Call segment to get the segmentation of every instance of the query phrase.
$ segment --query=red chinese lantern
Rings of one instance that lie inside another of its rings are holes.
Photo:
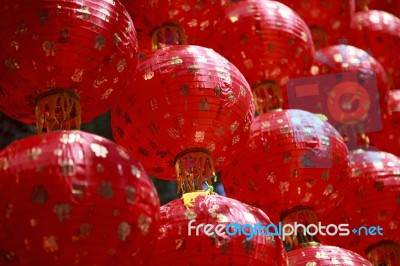
[[[288,266],[313,266],[322,265],[326,266],[331,265],[346,265],[369,266],[373,266],[370,262],[358,254],[346,249],[341,248],[333,246],[315,245],[316,246],[307,247],[293,251],[289,252],[288,255],[289,261]]]
[[[214,31],[219,22],[223,17],[226,7],[230,5],[230,0],[218,0],[214,1],[204,0],[180,0],[168,1],[128,0],[124,0],[123,3],[127,8],[133,19],[135,26],[138,31],[138,38],[140,42],[140,51],[144,53],[157,49],[171,45],[184,44],[192,44],[206,46],[208,45],[210,32]]]
[[[137,39],[131,18],[119,1],[111,1],[107,0],[97,1],[92,0],[84,1],[67,0],[63,1],[27,0],[11,1],[7,0],[0,5],[0,43],[2,48],[0,54],[1,67],[0,96],[0,110],[13,118],[26,123],[36,122],[39,134],[45,127],[49,132],[55,127],[70,129],[72,123],[79,129],[82,122],[87,122],[109,110],[118,99],[116,95],[122,92],[135,73],[137,62]]]
[[[315,0],[302,0],[300,1],[280,0],[278,1],[287,5],[299,14],[299,15],[308,25],[311,31],[315,47],[318,49],[330,45],[335,45],[339,43],[341,39],[345,39],[350,22],[355,10],[355,4],[354,0],[327,0],[323,1]]]
[[[335,104],[340,104],[340,115],[345,116],[337,121],[340,124],[338,129],[345,138],[348,143],[349,148],[352,149],[362,144],[369,144],[369,141],[366,130],[377,131],[381,129],[382,123],[379,119],[371,119],[370,112],[370,107],[383,118],[387,111],[387,95],[389,90],[389,86],[385,72],[382,66],[372,57],[364,51],[355,47],[347,45],[337,45],[324,48],[316,52],[312,72],[313,75],[335,74],[350,73],[352,77],[347,80],[340,80],[341,76],[338,74],[338,82],[347,81],[351,81],[351,86],[333,99],[339,101]],[[357,109],[354,106],[353,100],[361,103]],[[346,112],[352,114],[346,116]],[[342,96],[343,100],[338,96]],[[348,95],[352,96],[346,98]]]
[[[159,212],[159,200],[154,186],[139,163],[123,148],[106,139],[91,134],[78,131],[58,131],[47,134],[29,137],[12,144],[0,152],[0,208],[3,210],[0,215],[0,264],[13,265],[13,263],[24,265],[140,265],[145,264],[152,252],[158,228]]]
[[[350,224],[350,236],[342,237],[339,236],[326,238],[327,243],[337,244],[360,254],[367,254],[368,259],[376,265],[400,265],[400,248],[398,244],[400,241],[400,181],[398,177],[400,173],[400,159],[394,155],[385,152],[354,150],[349,157],[352,174],[347,190],[346,198],[343,205],[337,211],[332,213],[330,220],[334,222]],[[372,231],[370,227],[376,227]],[[387,264],[390,260],[393,264]]]
[[[314,48],[310,31],[304,21],[290,8],[278,2],[270,1],[247,0],[234,3],[227,9],[226,14],[220,25],[220,29],[214,37],[215,41],[210,43],[214,49],[238,67],[252,87],[257,112],[262,113],[272,109],[280,108],[287,106],[286,83],[289,78],[301,76],[309,72],[312,62]]]
[[[214,194],[194,196],[187,192],[183,199],[175,200],[161,207],[160,230],[158,240],[154,249],[155,253],[152,258],[151,265],[272,265],[281,266],[287,264],[287,256],[279,236],[261,235],[259,231],[252,231],[250,227],[259,225],[266,226],[272,224],[265,213],[258,209],[235,200]],[[204,227],[197,227],[202,223]]]
[[[347,157],[348,152],[345,142],[336,130],[332,126],[315,115],[305,111],[291,109],[268,112],[254,119],[250,132],[250,138],[244,148],[234,154],[231,160],[231,167],[224,168],[222,172],[222,182],[228,196],[260,208],[267,213],[273,222],[279,221],[279,216],[286,217],[285,212],[295,209],[303,209],[306,214],[310,208],[319,216],[323,216],[338,206],[343,197],[342,186],[346,184],[349,173]]]
[[[182,45],[169,47],[154,51],[139,63],[137,78],[133,85],[135,89],[112,111],[112,123],[113,135],[118,143],[122,143],[127,147],[142,161],[146,171],[159,178],[178,181],[178,188],[186,192],[195,190],[195,184],[200,190],[204,180],[209,180],[210,176],[215,176],[215,170],[228,163],[227,157],[242,143],[248,138],[248,130],[253,119],[254,111],[250,89],[248,84],[243,76],[234,65],[212,50],[203,47]]]
[[[400,156],[400,90],[391,90],[388,94],[389,113],[384,117],[383,122],[383,127],[381,131],[377,132],[369,133],[368,136],[371,142],[371,145],[379,149],[379,150],[394,154],[395,156]]]
[[[399,58],[400,42],[400,19],[393,15],[384,11],[370,10],[371,11],[360,12],[356,13],[352,19],[351,26],[352,31],[349,32],[348,40],[350,44],[370,52],[375,59],[380,62],[386,71],[391,82],[391,87],[400,89],[400,63],[398,59]]]

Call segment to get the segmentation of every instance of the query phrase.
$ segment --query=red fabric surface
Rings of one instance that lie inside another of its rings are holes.
[[[356,0],[356,11],[379,10],[381,10],[392,13],[398,17],[400,16],[400,2],[396,0]]]
[[[334,237],[326,237],[324,243],[341,246],[363,255],[366,249],[371,245],[383,240],[390,240],[400,242],[400,233],[399,229],[400,221],[400,181],[398,177],[400,166],[400,159],[394,155],[384,152],[356,150],[352,152],[349,158],[352,174],[347,190],[345,200],[342,206],[329,217],[329,223],[348,223],[350,226],[350,230],[357,229],[361,226],[380,226],[382,229],[383,237],[376,233],[376,235],[366,235],[364,230],[360,235],[351,232],[349,236],[343,237],[338,236]]]
[[[315,247],[308,247],[289,252],[288,255],[289,261],[288,266],[320,266],[343,265],[370,266],[373,266],[369,261],[358,254],[348,250],[333,246],[328,246],[323,245]]]
[[[317,49],[330,45],[334,45],[338,44],[340,40],[345,38],[347,30],[349,29],[350,22],[355,10],[355,4],[354,0],[326,0],[322,1],[318,0],[302,0],[298,1],[286,0],[278,0],[287,5],[299,14],[299,15],[306,23],[310,28],[313,35],[314,44]],[[323,30],[326,36],[315,34],[314,28],[319,28]]]
[[[384,11],[370,10],[371,11],[358,12],[353,16],[351,24],[351,30],[348,35],[349,44],[353,45],[369,52],[385,69],[391,82],[392,89],[400,89],[400,19],[393,15]]]
[[[271,80],[276,82],[280,86],[285,103],[287,102],[286,95],[286,81],[290,78],[301,76],[308,73],[311,65],[314,48],[310,31],[304,21],[290,8],[278,2],[272,1],[264,1],[248,0],[235,3],[227,9],[226,14],[219,27],[210,45],[214,49],[229,60],[236,65],[246,78],[251,86],[266,80]]]
[[[328,123],[323,121],[313,114],[300,110],[285,110],[266,113],[256,118],[252,125],[249,140],[244,148],[233,155],[230,167],[224,168],[222,172],[222,182],[228,196],[260,208],[267,213],[273,222],[277,223],[280,219],[280,213],[298,206],[306,206],[315,210],[316,214],[322,216],[338,206],[343,197],[343,188],[346,184],[349,176],[349,171],[347,157],[348,152],[345,142],[336,130]]]
[[[122,100],[112,112],[112,123],[113,135],[117,142],[130,149],[143,164],[147,171],[158,178],[176,180],[174,160],[178,153],[191,148],[204,148],[211,153],[217,171],[223,165],[230,163],[228,158],[233,151],[246,141],[254,113],[252,97],[248,83],[236,67],[224,58],[210,49],[197,46],[182,45],[170,47],[158,50],[139,62],[137,80],[131,85],[128,97]]]
[[[381,131],[377,132],[369,133],[368,136],[371,141],[371,145],[379,149],[379,150],[391,153],[397,156],[400,156],[400,90],[391,90],[388,97],[389,113],[384,116],[383,123],[383,127]]]
[[[182,26],[186,34],[188,44],[207,46],[210,41],[210,33],[215,30],[217,25],[223,17],[226,7],[229,6],[229,0],[175,0],[171,1],[159,0],[152,1],[146,0],[122,0],[121,2],[126,6],[132,18],[138,33],[138,38],[140,42],[139,46],[140,52],[147,53],[151,51],[151,35],[154,29],[164,23],[174,23]]]
[[[259,223],[265,226],[271,223],[268,217],[265,213],[258,209],[242,203],[236,200],[216,195],[197,196],[192,207],[188,207],[184,206],[182,199],[175,200],[161,207],[160,230],[160,234],[155,247],[155,253],[150,265],[196,265],[200,266],[207,265],[266,265],[274,265],[279,266],[286,265],[287,256],[280,237],[255,235],[250,240],[246,240],[247,236],[243,235],[238,235],[230,236],[227,234],[220,236],[215,235],[207,236],[203,230],[199,230],[199,236],[195,235],[194,228],[188,236],[188,222],[193,219],[197,221],[191,224],[195,226],[201,223],[214,225],[223,224],[237,223],[241,225],[248,224],[253,225]]]
[[[22,265],[144,265],[152,251],[158,228],[159,212],[159,199],[154,186],[139,163],[123,148],[106,139],[79,131],[58,131],[42,135],[37,135],[15,142],[0,152],[0,179],[1,183],[0,204],[1,211],[0,216],[0,264],[13,265],[17,262]],[[6,258],[11,252],[15,255],[8,264]]]
[[[13,118],[26,123],[31,123],[35,121],[35,103],[40,94],[54,88],[60,88],[73,92],[79,96],[82,109],[82,122],[88,122],[109,110],[118,99],[117,95],[125,89],[126,83],[134,77],[137,63],[137,44],[136,33],[131,19],[119,1],[95,0],[82,1],[72,0],[61,1],[49,0],[26,0],[10,1],[2,1],[0,8],[0,59],[2,63],[0,67],[0,110]]]

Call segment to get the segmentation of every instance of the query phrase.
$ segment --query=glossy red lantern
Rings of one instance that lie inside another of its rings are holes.
[[[315,266],[319,265],[323,266],[334,265],[346,265],[369,266],[373,266],[370,262],[358,254],[348,250],[333,246],[318,245],[314,246],[308,247],[289,252],[288,255],[289,261],[288,266]]]
[[[0,11],[0,43],[2,48],[0,54],[1,67],[0,94],[0,110],[13,118],[26,123],[32,123],[36,121],[39,134],[45,126],[49,132],[55,127],[69,129],[73,123],[78,129],[82,122],[87,122],[109,110],[118,99],[116,95],[122,93],[128,81],[134,77],[137,63],[137,39],[131,18],[119,1],[95,0],[82,1],[68,0],[64,1],[26,0],[1,2]]]
[[[215,175],[214,171],[229,162],[228,157],[240,144],[245,142],[248,137],[248,130],[253,119],[254,111],[250,89],[248,84],[243,76],[234,65],[212,50],[203,47],[181,45],[183,46],[173,46],[155,51],[141,61],[138,67],[138,76],[127,98],[122,100],[112,113],[112,124],[113,134],[117,142],[127,147],[142,161],[146,171],[159,178],[173,180],[178,180],[178,187],[186,186],[186,191],[194,191],[193,182],[197,182],[198,188],[202,189],[203,180],[207,180],[210,176]]]
[[[375,259],[380,258],[376,252],[380,245],[375,244],[380,243],[386,244],[381,241],[392,241],[400,243],[400,181],[398,177],[400,173],[400,159],[394,155],[384,152],[356,150],[351,153],[349,160],[352,171],[352,176],[349,183],[345,200],[343,206],[332,214],[329,221],[349,224],[352,231],[348,237],[326,237],[326,243],[333,244],[337,244],[363,255],[369,253],[368,257],[374,255]],[[397,253],[397,264],[382,264],[385,265],[396,265],[400,264],[400,253]],[[375,232],[365,231],[372,226],[378,227]],[[394,247],[390,246],[389,252]],[[396,249],[400,252],[400,247]]]
[[[127,8],[134,21],[136,29],[138,30],[138,38],[140,41],[139,48],[141,52],[147,53],[153,50],[171,45],[184,44],[191,44],[204,46],[208,46],[210,39],[210,32],[214,31],[219,22],[223,17],[226,7],[230,5],[230,0],[218,0],[214,1],[206,0],[180,0],[168,1],[128,0],[124,0],[123,3]]]
[[[388,92],[388,96],[389,113],[384,116],[383,123],[383,127],[381,131],[377,132],[369,133],[368,136],[371,142],[371,145],[379,149],[379,150],[391,153],[397,156],[400,156],[400,90],[392,90]]]
[[[371,11],[357,12],[352,19],[351,26],[352,31],[349,32],[349,44],[353,45],[367,51],[378,61],[379,61],[386,71],[391,82],[391,87],[394,88],[400,89],[400,63],[398,59],[400,55],[399,51],[400,49],[400,19],[393,15],[384,11],[370,10]]]
[[[315,47],[319,49],[326,46],[339,44],[341,39],[345,38],[353,15],[355,11],[355,4],[354,0],[327,0],[323,1],[317,0],[303,0],[299,1],[283,0],[278,1],[287,5],[295,11],[307,24],[311,31]]]
[[[123,148],[106,139],[91,134],[78,131],[58,131],[47,134],[29,137],[12,144],[0,152],[0,204],[2,211],[0,215],[0,264],[20,265],[141,265],[146,263],[152,251],[158,228],[159,212],[159,200],[154,186],[139,163]]]
[[[304,21],[290,8],[278,2],[270,1],[247,0],[234,3],[227,9],[226,14],[220,25],[220,29],[215,35],[211,44],[214,49],[238,67],[252,87],[258,114],[269,110],[287,106],[286,83],[289,78],[301,76],[309,72],[312,62],[314,48],[310,31]]]
[[[184,195],[185,200],[177,199],[161,207],[160,231],[151,265],[270,265],[282,266],[287,264],[287,256],[279,236],[263,236],[257,232],[251,236],[250,226],[261,225],[266,226],[272,224],[266,214],[258,209],[235,200],[214,194],[210,195],[200,195],[194,198],[189,193]],[[208,233],[200,227],[195,228],[202,223],[210,229]],[[229,224],[235,224],[239,227],[229,228]],[[218,235],[219,227],[224,228],[220,230],[223,234]],[[229,230],[229,234],[224,230]]]
[[[249,140],[243,149],[233,155],[230,167],[224,168],[222,172],[222,182],[228,196],[260,208],[268,214],[272,221],[277,222],[280,215],[284,212],[300,206],[314,210],[317,215],[323,216],[338,206],[343,197],[342,187],[346,184],[349,174],[349,170],[347,158],[348,151],[345,142],[336,130],[329,123],[306,111],[290,109],[288,110],[268,112],[256,118],[251,127]]]

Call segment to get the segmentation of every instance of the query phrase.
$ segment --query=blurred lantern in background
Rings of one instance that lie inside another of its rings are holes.
[[[356,12],[360,11],[377,10],[382,10],[391,13],[399,18],[400,14],[400,2],[397,0],[356,0]]]
[[[158,0],[154,1],[142,0],[123,0],[122,2],[127,8],[133,20],[138,33],[138,38],[140,42],[140,52],[145,54],[153,50],[172,45],[192,44],[196,45],[207,46],[210,39],[210,32],[214,31],[219,22],[223,17],[226,7],[230,5],[230,0],[178,0],[170,1]]]
[[[222,174],[222,181],[228,196],[259,208],[266,212],[274,223],[278,223],[280,216],[283,224],[289,224],[300,221],[304,224],[316,223],[317,217],[321,218],[337,207],[343,198],[343,193],[340,189],[346,185],[349,174],[349,168],[347,158],[348,152],[345,142],[339,134],[332,126],[315,115],[305,111],[289,109],[281,111],[271,111],[256,118],[251,127],[250,138],[245,147],[233,155],[231,161],[231,166],[223,169]],[[284,239],[287,249],[294,249],[305,243],[316,241],[313,237],[304,240],[298,239],[294,236]]]
[[[355,4],[354,0],[326,0],[322,1],[318,0],[302,0],[298,1],[286,0],[278,0],[287,5],[298,13],[300,17],[304,20],[309,27],[311,32],[316,50],[329,45],[335,45],[340,43],[340,40],[346,38],[346,32],[348,31],[351,19],[355,11]]]
[[[159,212],[159,200],[154,186],[139,163],[123,148],[106,139],[91,134],[78,131],[58,131],[43,135],[37,135],[15,142],[0,152],[0,178],[2,189],[0,195],[0,204],[2,211],[0,217],[0,262],[10,265],[18,264],[25,265],[97,265],[106,263],[108,265],[140,265],[145,264],[152,252],[158,228]]]
[[[328,108],[333,107],[329,114],[326,114],[328,117],[335,116],[336,129],[344,136],[349,148],[352,149],[371,144],[366,133],[382,130],[382,118],[386,113],[388,107],[387,100],[387,95],[389,91],[389,86],[385,72],[381,65],[372,57],[364,51],[355,47],[347,45],[337,45],[324,48],[316,52],[312,72],[313,75],[317,76],[328,74],[336,74],[337,85],[329,94]],[[320,106],[321,110],[326,110],[326,106],[320,102],[316,102],[314,106]],[[317,84],[323,89],[325,84]]]
[[[288,255],[289,261],[288,266],[299,266],[330,265],[345,265],[368,266],[373,266],[370,262],[361,256],[349,250],[333,246],[329,246],[317,244],[316,245],[308,247],[289,252]]]
[[[309,72],[312,62],[314,48],[310,31],[304,21],[290,8],[278,2],[272,1],[245,0],[234,3],[227,9],[226,14],[211,42],[210,46],[238,67],[252,87],[257,113],[261,114],[269,110],[286,107],[287,100],[286,93],[286,83],[289,78],[301,76]]]
[[[264,236],[250,226],[258,225],[267,226],[272,223],[265,213],[254,207],[242,203],[236,200],[213,194],[209,195],[198,195],[194,192],[185,194],[183,198],[175,200],[161,207],[160,230],[158,240],[154,249],[155,253],[150,261],[151,265],[244,265],[260,265],[282,266],[287,264],[287,256],[279,236]],[[220,236],[215,232],[219,230],[225,234]],[[199,230],[195,228],[203,223]],[[230,224],[234,224],[234,226],[226,228]]]
[[[400,157],[400,90],[390,90],[388,96],[388,104],[389,106],[387,115],[383,121],[383,127],[382,131],[377,132],[369,133],[368,136],[373,146],[380,149],[381,151],[385,151],[393,154]]]
[[[142,161],[146,171],[160,179],[178,180],[178,191],[187,192],[202,188],[205,180],[211,183],[210,179],[220,167],[230,163],[228,156],[243,143],[247,140],[251,123],[253,119],[254,109],[250,88],[244,77],[235,66],[211,49],[197,46],[180,45],[165,48],[154,51],[141,61],[138,67],[138,75],[129,94],[112,112],[112,123],[113,135],[117,142],[126,146]]]
[[[353,16],[351,24],[351,30],[348,34],[348,40],[350,44],[369,52],[385,69],[389,79],[391,88],[394,89],[400,89],[400,19],[393,15],[384,11],[372,10],[371,11],[359,12]]]
[[[117,99],[116,95],[124,90],[128,81],[134,77],[137,63],[137,43],[135,30],[130,17],[119,1],[88,1],[80,2],[73,0],[60,1],[50,0],[20,0],[3,2],[0,7],[0,59],[1,63],[0,98],[0,110],[13,118],[26,123],[36,122],[39,134],[45,127],[48,132],[57,127],[69,129],[73,123],[79,129],[82,122],[87,122],[108,111]]]
[[[337,236],[323,238],[326,243],[337,245],[351,250],[366,256],[375,265],[400,265],[400,181],[399,177],[400,173],[400,159],[394,155],[384,152],[356,150],[350,154],[349,158],[352,175],[346,190],[346,197],[342,206],[332,213],[327,221],[329,223],[346,223],[350,225],[350,235],[345,237]],[[371,226],[376,229],[370,230]]]

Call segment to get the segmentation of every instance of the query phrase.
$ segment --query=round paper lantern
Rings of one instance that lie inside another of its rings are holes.
[[[46,134],[29,137],[11,144],[0,153],[0,205],[3,210],[0,215],[0,264],[5,265],[71,265],[140,265],[145,264],[152,252],[158,228],[159,210],[159,200],[154,186],[139,163],[123,148],[106,139],[91,134],[78,131],[59,131]]]
[[[349,223],[351,232],[349,236],[343,237],[338,236],[326,238],[326,243],[337,244],[363,255],[369,253],[368,257],[372,256],[376,259],[381,259],[380,255],[393,249],[393,245],[388,245],[384,243],[390,241],[400,243],[400,181],[398,177],[400,173],[400,159],[394,155],[384,152],[356,150],[350,154],[349,159],[352,172],[344,204],[337,211],[333,212],[330,221],[337,223]],[[396,253],[399,259],[396,264],[378,264],[381,265],[396,265],[400,264],[400,253]],[[369,230],[370,227],[375,227],[374,232]]]
[[[355,10],[355,4],[354,0],[327,0],[323,1],[315,0],[302,0],[300,1],[280,0],[278,1],[287,5],[298,13],[301,18],[307,23],[311,31],[315,47],[318,49],[330,45],[335,45],[339,43],[341,39],[345,39],[350,22]]]
[[[310,71],[314,49],[311,33],[303,20],[290,8],[278,2],[270,1],[247,0],[234,3],[227,9],[226,14],[220,25],[220,29],[215,35],[210,45],[218,52],[238,67],[252,87],[258,114],[271,109],[280,108],[287,105],[286,83],[289,78],[301,76]]]
[[[312,71],[312,75],[319,75],[332,74],[337,76],[338,85],[347,81],[348,87],[341,85],[336,89],[340,92],[336,94],[330,92],[330,97],[332,94],[332,101],[327,103],[329,108],[338,106],[339,110],[334,110],[330,112],[329,116],[336,116],[335,120],[339,123],[337,128],[345,138],[350,149],[355,149],[363,144],[369,144],[369,140],[366,133],[373,131],[378,131],[382,129],[382,118],[387,112],[387,96],[389,89],[387,77],[383,68],[377,61],[366,52],[353,46],[345,45],[328,46],[317,51],[314,57],[314,64]],[[315,104],[323,110],[327,108],[320,103]],[[371,115],[378,114],[378,119]]]
[[[383,127],[381,131],[377,132],[369,133],[368,136],[373,146],[379,148],[379,150],[385,151],[393,154],[400,157],[400,90],[391,90],[388,94],[389,113],[384,116],[383,123]]]
[[[138,38],[140,41],[140,52],[147,53],[153,50],[171,45],[184,44],[192,44],[206,46],[208,45],[210,31],[214,31],[219,22],[223,17],[226,7],[230,5],[230,0],[176,0],[172,1],[124,0],[123,3],[127,8],[134,21],[136,29],[138,30]]]
[[[185,191],[194,191],[196,183],[201,190],[203,181],[208,179],[218,169],[229,162],[226,158],[242,143],[248,138],[248,130],[253,119],[254,109],[250,88],[244,77],[234,65],[212,50],[203,47],[182,45],[169,47],[155,51],[139,62],[137,78],[133,85],[136,89],[130,91],[128,97],[122,101],[112,112],[112,123],[113,135],[117,142],[123,144],[131,150],[143,164],[146,170],[151,174],[162,179],[177,180],[179,190],[183,187]]]
[[[116,95],[122,92],[129,80],[133,78],[137,63],[137,40],[132,21],[125,9],[118,1],[100,0],[77,1],[73,0],[58,1],[52,0],[19,0],[17,1],[5,1],[0,6],[0,61],[2,62],[0,70],[0,110],[13,118],[26,123],[36,122],[39,134],[45,126],[49,132],[55,127],[69,129],[73,123],[78,129],[82,122],[88,122],[109,110],[118,99]]]
[[[287,264],[287,256],[279,236],[263,236],[257,232],[252,236],[250,227],[260,225],[265,226],[272,224],[266,214],[258,209],[235,200],[214,194],[194,196],[187,192],[182,199],[177,199],[161,207],[160,229],[159,236],[154,249],[155,253],[152,258],[151,265],[246,265],[274,265],[279,266]],[[200,227],[196,229],[201,223],[208,228]],[[226,230],[232,233],[227,234]],[[238,227],[228,225],[233,224]]]
[[[391,87],[400,89],[400,63],[398,59],[400,47],[400,19],[393,15],[384,11],[370,10],[371,11],[359,12],[352,17],[351,28],[348,38],[350,44],[369,52],[375,59],[379,61],[386,71],[391,82]]]
[[[293,251],[289,252],[288,255],[289,261],[288,266],[315,266],[346,265],[369,266],[373,266],[370,262],[358,254],[346,249],[341,248],[333,246],[315,245],[316,246],[307,247]]]
[[[348,152],[345,142],[339,134],[332,126],[315,115],[301,110],[289,109],[269,112],[257,117],[251,126],[250,137],[246,145],[232,156],[231,166],[223,169],[222,174],[222,180],[227,196],[231,197],[253,206],[258,207],[267,213],[273,222],[278,222],[281,214],[294,208],[299,207],[311,209],[315,211],[317,215],[323,216],[333,209],[337,207],[343,196],[341,189],[346,183],[349,175],[349,170],[347,156]]]

